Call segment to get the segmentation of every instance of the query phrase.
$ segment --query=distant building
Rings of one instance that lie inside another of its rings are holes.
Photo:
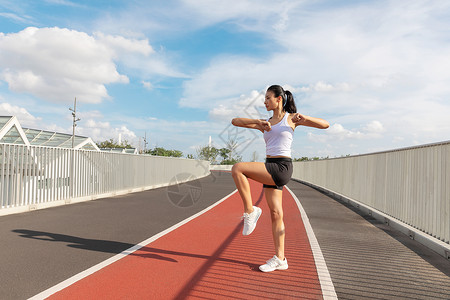
[[[100,148],[100,151],[107,152],[121,153],[132,154],[139,154],[136,148]]]
[[[73,140],[73,149],[91,150],[100,151],[100,150],[91,138],[82,136],[75,135],[73,139],[71,134],[60,133],[56,132],[35,129],[23,128],[15,116],[0,116],[0,143],[14,144],[32,146],[44,146],[62,148],[72,148],[72,138]]]

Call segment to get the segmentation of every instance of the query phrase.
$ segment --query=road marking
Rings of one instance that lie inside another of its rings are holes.
[[[196,218],[210,210],[224,201],[238,191],[236,190],[226,196],[220,200],[201,211],[186,219],[155,235],[114,256],[75,275],[48,289],[28,299],[33,300],[44,299],[60,291],[98,271],[119,260],[146,246],[156,240]]]
[[[299,200],[293,192],[286,186],[285,186],[291,195],[294,199],[300,211],[304,226],[306,230],[310,245],[311,249],[312,250],[319,279],[323,297],[324,300],[333,300],[338,298],[336,294],[335,289],[324,258],[321,250],[308,218],[304,209]]]

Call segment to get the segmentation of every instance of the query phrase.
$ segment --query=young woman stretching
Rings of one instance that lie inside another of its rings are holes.
[[[266,145],[266,162],[243,162],[235,164],[232,169],[232,175],[244,205],[244,224],[243,235],[248,235],[252,233],[262,212],[259,207],[253,206],[248,178],[255,180],[263,184],[265,195],[271,214],[273,239],[275,246],[275,256],[259,267],[261,271],[266,272],[277,270],[284,270],[289,268],[284,254],[285,227],[283,222],[282,193],[283,186],[290,180],[292,173],[291,146],[294,129],[300,125],[324,129],[329,128],[329,123],[325,120],[296,113],[297,111],[293,96],[290,91],[284,91],[280,85],[273,85],[267,89],[264,103],[267,110],[273,112],[272,117],[267,120],[242,118],[234,118],[231,123],[236,126],[260,130],[263,134]]]

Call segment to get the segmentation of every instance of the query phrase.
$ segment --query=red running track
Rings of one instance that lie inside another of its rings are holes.
[[[291,298],[302,299],[322,299],[322,293],[311,249],[298,207],[289,192],[284,188],[283,195],[284,219],[286,227],[286,255],[289,266],[289,270],[264,273],[259,271],[258,267],[274,255],[270,215],[261,184],[251,181],[253,201],[264,210],[254,232],[248,236],[242,236],[242,223],[240,216],[243,209],[241,199],[238,193],[234,193],[223,202],[196,218],[125,257],[80,280],[51,296],[51,299],[231,299],[287,299]]]

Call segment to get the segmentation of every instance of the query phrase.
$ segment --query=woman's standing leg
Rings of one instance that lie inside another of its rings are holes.
[[[283,219],[282,196],[282,190],[275,189],[271,188],[264,188],[265,192],[265,196],[270,210],[272,223],[272,231],[275,248],[276,255],[280,260],[284,260],[285,256],[284,252],[285,240],[285,227]]]
[[[276,270],[284,270],[288,269],[288,264],[286,259],[284,255],[285,237],[285,228],[283,220],[282,197],[282,190],[275,189],[269,188],[265,188],[265,194],[268,205],[270,209],[272,222],[272,230],[273,238],[275,246],[275,251],[276,255],[272,258],[267,261],[266,264],[260,266],[259,269],[264,272],[270,272]]]

